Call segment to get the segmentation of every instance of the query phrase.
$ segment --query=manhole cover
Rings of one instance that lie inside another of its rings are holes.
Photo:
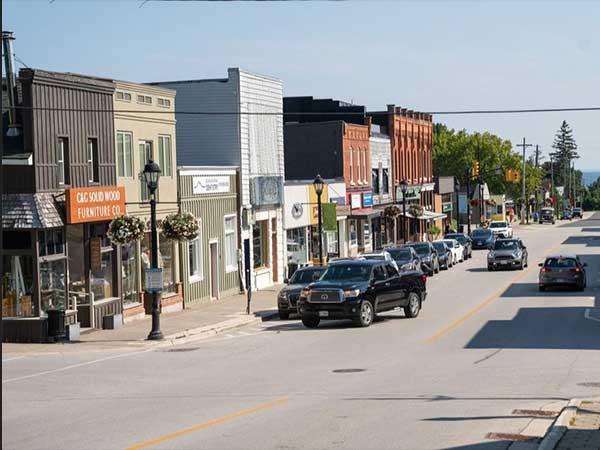
[[[332,370],[333,373],[355,373],[362,372],[366,371],[366,369],[356,368],[349,368],[347,369],[340,369]]]
[[[583,383],[578,383],[579,386],[585,387],[600,388],[600,382],[581,382]]]
[[[199,350],[200,347],[192,347],[188,348],[175,348],[164,350],[164,352],[190,352],[194,351]]]

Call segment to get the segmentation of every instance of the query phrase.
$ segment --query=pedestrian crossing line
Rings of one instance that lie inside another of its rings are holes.
[[[600,322],[600,308],[587,308],[584,313],[584,317],[589,320]]]

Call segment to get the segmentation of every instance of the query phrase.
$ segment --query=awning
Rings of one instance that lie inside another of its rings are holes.
[[[38,193],[34,194],[2,194],[2,226],[6,229],[39,229],[59,227],[64,226],[62,215],[52,194],[48,193]]]
[[[421,220],[431,220],[436,219],[447,218],[447,215],[443,213],[438,213],[425,210],[424,209],[423,214],[423,215],[416,218],[416,219]],[[407,211],[405,217],[414,219],[415,217],[412,215]],[[403,215],[401,211],[400,216],[402,216]]]
[[[364,210],[352,210],[349,216],[350,219],[363,219],[380,216],[382,214],[382,210],[374,209],[366,209]]]

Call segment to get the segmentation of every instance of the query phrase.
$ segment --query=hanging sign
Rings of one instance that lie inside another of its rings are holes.
[[[101,237],[90,238],[89,244],[90,250],[90,269],[93,271],[101,271],[101,264],[102,260],[101,249],[102,240]]]
[[[159,292],[163,290],[163,273],[161,268],[145,268],[145,282],[144,291],[149,292]]]
[[[102,187],[82,188],[71,188],[66,190],[66,208],[67,224],[73,224],[91,222],[98,222],[111,220],[126,214],[125,201],[125,188],[122,186],[100,186]]]

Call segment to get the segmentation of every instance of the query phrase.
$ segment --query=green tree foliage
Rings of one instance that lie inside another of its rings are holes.
[[[567,122],[563,120],[561,125],[555,136],[552,147],[555,151],[554,156],[555,185],[559,186],[566,186],[568,179],[568,172],[571,166],[572,161],[579,158],[579,154],[577,152],[577,145],[573,135],[573,131]]]

